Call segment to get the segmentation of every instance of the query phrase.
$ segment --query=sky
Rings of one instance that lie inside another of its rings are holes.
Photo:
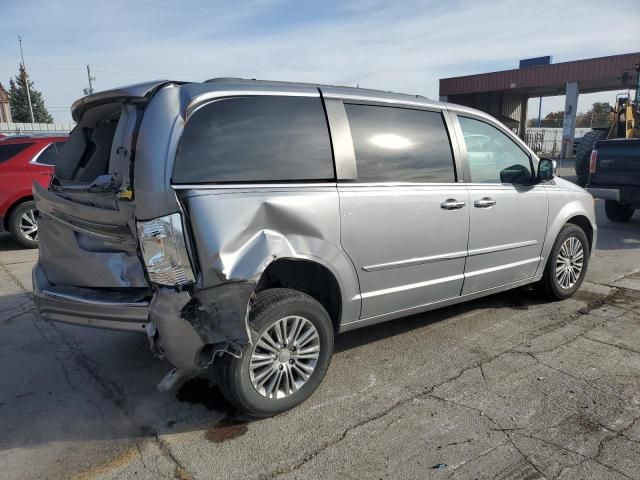
[[[438,100],[438,82],[440,78],[516,68],[520,59],[551,54],[556,62],[638,51],[640,44],[639,28],[615,28],[624,13],[627,25],[640,25],[638,0],[617,0],[615,9],[602,0],[516,1],[326,0],[322,2],[278,0],[217,1],[111,0],[102,2],[41,0],[0,1],[1,38],[0,47],[0,82],[8,89],[9,78],[16,75],[20,60],[17,36],[22,36],[25,62],[36,89],[43,91],[47,108],[58,122],[71,122],[69,107],[88,85],[86,65],[91,64],[96,91],[154,79],[199,81],[215,77],[241,77],[339,84],[419,94]],[[582,96],[578,110],[587,110],[593,101],[613,101],[616,92]],[[558,97],[543,100],[543,113],[563,109],[565,99]],[[537,102],[530,103],[530,117],[537,115]]]

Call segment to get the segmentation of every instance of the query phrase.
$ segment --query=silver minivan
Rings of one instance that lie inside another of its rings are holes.
[[[62,154],[49,188],[33,186],[40,217],[40,256],[32,275],[38,312],[43,319],[147,334],[153,353],[176,366],[158,385],[165,390],[211,366],[222,392],[240,410],[256,417],[272,415],[301,403],[318,387],[329,365],[335,334],[530,284],[552,299],[568,298],[581,286],[596,237],[593,197],[580,188],[555,176],[552,161],[538,157],[509,130],[484,112],[420,97],[353,88],[235,79],[216,79],[200,83],[158,81],[99,93],[76,101],[71,110],[77,123]]]

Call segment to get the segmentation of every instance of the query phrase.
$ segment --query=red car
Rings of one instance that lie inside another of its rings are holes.
[[[32,195],[32,183],[35,181],[44,186],[48,186],[54,170],[54,166],[61,150],[68,137],[64,135],[34,136],[11,136],[0,139],[0,230],[9,231],[22,246],[33,248],[37,247],[38,231],[37,227],[38,215]]]

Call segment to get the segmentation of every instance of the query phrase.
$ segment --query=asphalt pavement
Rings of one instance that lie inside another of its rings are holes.
[[[216,479],[485,478],[640,479],[640,212],[628,224],[611,224],[598,204],[599,239],[585,284],[573,299],[548,304],[527,287],[472,302],[343,334],[337,338],[336,352],[326,378],[312,398],[297,409],[271,419],[249,422],[239,419],[208,378],[192,379],[176,392],[156,393],[155,385],[170,368],[167,363],[152,358],[145,335],[88,329],[46,322],[35,318],[29,276],[38,251],[20,249],[7,235],[0,236],[0,477],[6,479],[68,478],[83,479]]]

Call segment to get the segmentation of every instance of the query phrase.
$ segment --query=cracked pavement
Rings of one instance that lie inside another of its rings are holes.
[[[160,478],[192,479],[227,478],[271,479],[360,478],[640,479],[640,213],[629,224],[611,224],[598,204],[599,239],[586,282],[573,299],[548,304],[526,288],[340,335],[331,367],[320,389],[301,407],[272,419],[241,423],[218,392],[206,379],[192,380],[177,392],[157,394],[154,387],[170,366],[151,357],[144,335],[87,329],[36,320],[30,293],[30,272],[38,252],[22,250],[6,235],[0,236],[0,440],[1,478],[151,479]]]

